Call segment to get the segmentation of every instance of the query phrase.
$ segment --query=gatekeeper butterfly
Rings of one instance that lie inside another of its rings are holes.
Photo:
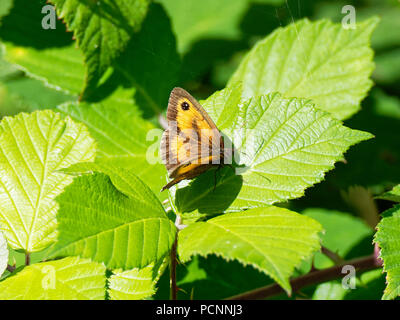
[[[213,167],[218,167],[224,164],[226,150],[224,148],[224,140],[220,132],[211,118],[196,99],[190,95],[187,91],[181,88],[174,88],[170,95],[167,112],[168,128],[164,131],[161,142],[161,158],[167,169],[169,176],[172,180],[163,187],[161,191],[167,189],[181,181],[187,179],[193,179]]]

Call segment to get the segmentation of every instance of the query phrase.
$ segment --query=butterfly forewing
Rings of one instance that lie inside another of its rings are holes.
[[[166,166],[170,177],[175,179],[165,187],[168,187],[184,179],[190,179],[207,170],[211,164],[220,164],[223,159],[223,152],[224,146],[222,136],[213,121],[199,103],[187,92],[181,88],[174,88],[171,93],[167,110],[168,128],[163,135],[161,143],[161,153],[163,162]]]

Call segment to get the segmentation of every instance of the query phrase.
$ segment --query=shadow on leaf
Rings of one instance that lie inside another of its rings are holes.
[[[210,170],[197,178],[186,187],[179,189],[176,194],[176,204],[179,211],[183,213],[197,210],[201,214],[212,214],[223,213],[231,204],[236,198],[243,184],[243,180],[242,176],[236,174],[234,168],[227,166],[225,166],[219,169]]]

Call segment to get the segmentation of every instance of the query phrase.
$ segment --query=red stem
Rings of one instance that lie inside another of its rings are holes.
[[[375,254],[372,255],[347,261],[340,265],[337,265],[326,269],[313,271],[305,275],[300,276],[290,281],[293,293],[304,287],[332,280],[343,276],[342,271],[343,266],[348,265],[354,266],[357,272],[361,272],[377,268],[381,266],[381,262],[377,259]],[[228,298],[228,300],[250,300],[263,299],[275,296],[284,292],[284,290],[277,284],[273,284],[268,286],[267,286],[250,291]]]

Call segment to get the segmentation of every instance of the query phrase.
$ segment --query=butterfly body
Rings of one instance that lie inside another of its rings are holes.
[[[224,142],[223,137],[210,117],[197,100],[191,96],[188,92],[181,88],[174,88],[170,95],[167,112],[168,128],[163,135],[161,143],[161,157],[163,162],[166,166],[169,176],[173,180],[164,186],[161,191],[169,188],[179,182],[186,179],[192,179],[213,167],[217,167],[224,164],[225,154]]]

